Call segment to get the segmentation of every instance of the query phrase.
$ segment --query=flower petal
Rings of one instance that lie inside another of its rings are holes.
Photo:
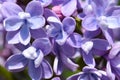
[[[84,28],[89,31],[94,31],[98,29],[98,25],[97,27],[98,24],[97,19],[96,21],[95,16],[87,16],[83,19],[82,24],[83,28]]]
[[[67,40],[67,43],[73,47],[78,48],[80,48],[81,47],[82,37],[81,35],[77,33],[74,33],[70,35]]]
[[[40,2],[38,1],[33,1],[29,2],[29,3],[26,8],[25,11],[29,13],[31,13],[29,14],[33,17],[34,16],[38,16],[43,15],[43,7],[42,7]]]
[[[111,47],[107,40],[101,39],[94,39],[92,40],[93,44],[93,48],[96,49],[106,51],[110,49]]]
[[[69,35],[72,33],[73,33],[73,32],[75,29],[76,24],[75,20],[71,17],[67,17],[63,19],[65,20],[62,21],[63,25],[63,28],[65,32]]]
[[[45,24],[45,18],[42,16],[34,16],[36,17],[32,17],[28,19],[27,20],[29,24],[29,27],[32,29],[37,29],[42,28]]]
[[[67,80],[78,80],[78,78],[81,74],[82,73],[79,73],[75,74],[67,78]]]
[[[19,40],[18,35],[19,37],[18,31],[13,31],[11,32],[7,32],[6,39],[7,40],[9,44],[15,44],[19,43]]]
[[[53,76],[53,72],[50,64],[45,60],[43,60],[42,64],[41,64],[43,68],[44,78],[47,79],[51,78]]]
[[[47,34],[43,28],[38,29],[31,30],[30,29],[31,35],[34,39],[47,37]]]
[[[23,12],[22,8],[16,4],[11,2],[4,2],[2,5],[1,11],[3,15],[5,18],[8,17],[16,15],[18,15],[19,12]],[[8,7],[9,6],[11,7]]]
[[[81,53],[83,57],[83,59],[87,65],[91,67],[95,67],[96,64],[95,63],[94,57],[93,57],[92,53],[89,52],[87,55],[84,51],[81,51]]]
[[[61,8],[61,12],[62,12],[64,16],[68,16],[72,15],[75,10],[76,10],[77,4],[77,0],[66,0],[63,4]],[[70,5],[73,4],[75,5]],[[66,11],[66,9],[67,9],[67,10]]]
[[[45,7],[51,4],[52,2],[52,0],[38,0],[40,1],[42,6]]]
[[[19,39],[22,44],[27,45],[30,41],[31,37],[28,26],[24,24],[20,30],[19,35]]]
[[[44,54],[45,55],[49,54],[51,50],[52,45],[51,44],[48,38],[39,38],[35,40],[32,45],[37,49],[40,49]]]
[[[108,28],[113,29],[115,29],[120,28],[120,18],[117,16],[113,17],[115,16],[110,16],[112,17],[107,17],[107,22]]]
[[[18,72],[24,70],[28,63],[28,61],[24,56],[20,54],[15,54],[17,55],[11,55],[13,56],[9,57],[5,65],[5,66],[9,71]]]
[[[30,61],[28,66],[28,70],[29,76],[30,76],[32,80],[40,80],[43,76],[43,74],[42,67],[40,66],[36,68],[35,67],[34,62],[32,61]]]
[[[57,75],[61,75],[64,67],[64,65],[63,65],[61,60],[56,57],[55,58],[53,68],[53,69],[56,74]]]
[[[12,17],[6,18],[4,21],[4,26],[6,31],[15,31],[19,29],[23,24],[24,23],[23,20],[16,16],[14,16]]]

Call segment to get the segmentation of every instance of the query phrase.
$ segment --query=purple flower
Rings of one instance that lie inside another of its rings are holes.
[[[56,56],[54,62],[53,68],[54,72],[58,75],[61,75],[64,69],[67,68],[65,69],[69,69],[73,71],[74,71],[79,67],[77,63],[76,65],[72,60],[72,57],[75,55],[76,51],[76,49],[72,47],[68,44],[65,44],[61,46],[59,45],[55,42],[53,48],[53,52]]]
[[[113,38],[112,29],[120,28],[119,23],[120,25],[119,17],[120,7],[118,6],[113,5],[115,6],[113,6],[109,5],[109,1],[108,0],[105,4],[103,0],[102,0],[98,2],[95,0],[93,0],[93,5],[92,3],[93,11],[94,11],[93,14],[91,14],[85,15],[87,16],[83,19],[82,24],[83,28],[89,31],[94,31],[99,29],[100,28],[108,41],[109,41],[109,43],[113,44],[113,40],[114,42]]]
[[[63,45],[66,41],[70,34],[72,34],[75,29],[76,22],[75,21],[72,17],[68,17],[64,18],[62,22],[57,18],[53,16],[49,16],[47,20],[48,21],[50,25],[48,25],[46,26],[47,32],[49,37],[53,37],[53,38],[59,45]]]
[[[79,49],[81,56],[82,54],[83,59],[88,66],[95,67],[96,64],[95,63],[94,56],[92,55],[97,55],[101,56],[105,54],[105,52],[109,50],[111,47],[107,41],[103,39],[89,39],[81,37],[81,35],[77,33],[72,33],[74,34],[71,34],[67,40],[67,43],[73,47]]]
[[[8,43],[13,44],[19,43],[19,42],[25,45],[27,45],[30,41],[32,31],[37,30],[35,29],[39,29],[43,27],[45,23],[45,20],[43,16],[42,17],[43,13],[43,8],[40,3],[41,2],[35,1],[31,1],[27,6],[25,10],[25,11],[24,13],[22,9],[21,12],[19,12],[17,16],[13,16],[9,17],[4,20],[4,27],[7,32],[7,36],[6,36]]]
[[[99,70],[98,70],[95,68],[86,66],[86,67],[83,68],[83,72],[80,72],[71,76],[68,78],[66,79],[69,80],[109,80],[105,71]]]
[[[111,49],[107,59],[108,60],[107,65],[107,72],[108,76],[112,79],[110,80],[115,80],[115,76],[118,80],[120,79],[120,42],[118,42],[114,43],[115,44],[111,47],[113,48]]]
[[[17,54],[13,55],[9,58],[8,59],[5,65],[6,68],[10,71],[14,72],[18,72],[23,70],[27,67],[25,66],[28,66],[28,70],[29,76],[30,76],[32,80],[40,80],[41,78],[45,78],[47,79],[51,77],[52,77],[53,72],[52,71],[50,64],[44,59],[44,55],[45,56],[50,53],[51,49],[51,44],[48,38],[40,38],[36,39],[33,43],[32,46],[31,46],[24,50],[21,54]]]

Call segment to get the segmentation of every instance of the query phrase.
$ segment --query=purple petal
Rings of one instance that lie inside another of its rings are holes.
[[[15,47],[21,51],[22,51],[28,48],[29,46],[30,48],[30,44],[26,45],[26,46],[20,43],[16,44],[14,44]]]
[[[42,6],[45,7],[51,4],[52,2],[52,0],[38,0],[40,1]]]
[[[67,78],[67,80],[78,80],[78,78],[81,74],[82,73],[79,73],[75,74]]]
[[[73,32],[75,29],[76,24],[75,20],[71,17],[67,17],[63,19],[65,20],[62,21],[63,24],[63,28],[66,33],[69,34],[73,33]]]
[[[58,19],[59,19],[55,12],[54,12],[51,10],[47,8],[45,8],[44,13],[44,15],[46,19],[51,16],[53,16],[57,18]]]
[[[110,50],[109,57],[111,59],[115,57],[119,54],[120,48],[120,42],[116,42],[115,44],[114,42],[112,49]]]
[[[82,24],[83,28],[84,28],[89,31],[94,31],[98,29],[100,27],[96,26],[98,25],[97,19],[96,21],[95,16],[87,16],[83,19]]]
[[[46,56],[49,52],[50,53],[52,47],[50,42],[48,38],[39,38],[35,40],[32,45],[37,49],[40,49]]]
[[[15,44],[19,43],[19,36],[18,38],[19,34],[18,31],[13,31],[11,32],[7,32],[6,39],[7,40],[9,44]]]
[[[30,13],[31,16],[38,16],[43,15],[43,7],[42,7],[40,2],[38,1],[33,1],[29,2],[29,3],[26,8],[25,11],[29,13]]]
[[[45,79],[48,79],[52,77],[53,76],[53,72],[51,67],[49,63],[45,60],[43,60],[42,64],[41,64],[43,68],[44,76]]]
[[[35,29],[30,31],[32,36],[34,39],[47,37],[47,35],[44,29],[42,28],[38,29]]]
[[[36,17],[32,17],[28,19],[27,20],[29,24],[29,27],[32,29],[37,29],[42,28],[45,24],[45,18],[42,16],[34,16]]]
[[[93,48],[96,49],[100,50],[105,51],[109,50],[111,47],[107,40],[101,39],[95,39],[91,40],[93,41]]]
[[[120,13],[120,6],[113,6],[109,8],[108,7],[105,13],[106,16],[118,16]]]
[[[14,17],[14,15],[18,15],[19,12],[23,12],[22,8],[16,4],[14,3],[8,2],[4,2],[2,5],[1,11],[4,17],[9,17],[13,15]],[[11,7],[8,7],[9,6]]]
[[[80,52],[82,53],[83,59],[88,66],[93,67],[96,65],[95,62],[94,58],[91,52],[90,51],[87,55],[84,51]]]
[[[119,26],[120,22],[119,20],[120,20],[118,17],[119,16],[110,16],[112,17],[107,17],[107,22],[108,28],[113,29],[115,29],[120,28],[120,24]]]
[[[68,36],[66,32],[62,30],[57,36],[55,40],[59,45],[63,45],[66,41],[68,37]]]
[[[56,74],[57,75],[61,75],[64,67],[64,65],[63,65],[61,60],[56,57],[54,61],[53,69]]]
[[[76,69],[80,66],[79,65],[75,63],[69,58],[63,54],[61,54],[62,61],[67,68],[73,71],[78,70]]]
[[[51,79],[53,80],[62,80],[58,77],[54,77],[54,78]]]
[[[107,62],[106,71],[108,76],[111,80],[115,80],[115,75],[112,73],[111,68],[110,62]]]
[[[24,23],[23,20],[16,16],[14,16],[12,17],[6,18],[4,21],[4,26],[6,31],[15,31],[19,29],[23,24]]]
[[[52,4],[53,6],[62,4],[65,0],[52,0]]]
[[[37,68],[36,69],[33,61],[30,61],[28,66],[29,70],[28,68],[29,76],[30,76],[32,80],[40,80],[41,79],[43,75],[42,71],[42,67],[40,66]]]
[[[73,14],[76,9],[77,5],[77,0],[66,0],[63,4],[61,9],[61,13],[62,12],[64,16],[69,16]],[[70,5],[73,4],[75,5]],[[66,11],[66,9],[67,9],[67,10]]]
[[[5,65],[6,68],[10,71],[16,72],[20,72],[20,71],[24,70],[28,63],[28,61],[24,56],[20,54],[15,54],[17,55],[11,55],[13,56],[9,57]]]
[[[73,47],[78,48],[80,48],[81,47],[82,37],[81,35],[77,33],[72,33],[74,34],[71,34],[67,40],[67,43]]]
[[[31,36],[29,30],[28,26],[24,24],[20,30],[19,37],[20,42],[25,45],[27,45],[30,41]]]

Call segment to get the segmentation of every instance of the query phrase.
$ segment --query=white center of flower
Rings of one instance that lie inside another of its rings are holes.
[[[28,48],[24,50],[22,54],[25,55],[23,56],[29,59],[33,59],[32,60],[36,59],[38,55],[37,56],[36,49],[37,48],[35,48],[31,46],[31,47]]]
[[[86,42],[83,44],[82,44],[81,48],[82,46],[82,48],[86,53],[87,54],[88,54],[90,50],[91,50],[93,46],[93,42],[92,41],[88,41]]]
[[[24,12],[19,12],[18,15],[21,19],[23,19],[31,17],[32,16],[28,13]]]

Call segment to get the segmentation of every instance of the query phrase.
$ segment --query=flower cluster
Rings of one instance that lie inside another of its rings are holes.
[[[15,48],[19,50],[19,52],[12,55],[8,58],[5,64],[6,69],[12,72],[18,72],[22,71],[26,68],[28,69],[28,73],[31,79],[34,80],[50,79],[53,80],[65,80],[61,76],[63,72],[67,69],[73,72],[78,72],[66,78],[66,80],[120,80],[120,61],[119,63],[120,57],[119,55],[120,51],[120,40],[118,35],[119,33],[118,29],[120,29],[120,6],[117,4],[118,0],[36,0],[28,1],[27,5],[20,5],[17,0],[0,0],[0,20],[1,26],[6,32],[6,40],[8,44],[12,44]],[[80,59],[84,59],[81,62]],[[82,71],[79,70],[82,69]]]

